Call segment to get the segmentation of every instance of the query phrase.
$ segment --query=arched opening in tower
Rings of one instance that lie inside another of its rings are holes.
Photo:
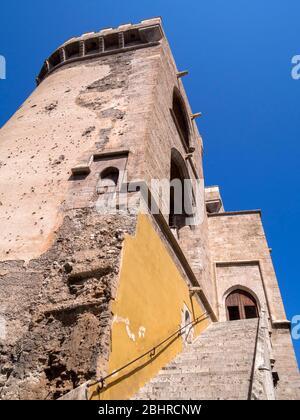
[[[169,224],[170,228],[179,230],[187,225],[187,219],[193,216],[193,196],[191,180],[189,178],[188,172],[184,162],[180,154],[173,150],[172,153],[170,180],[170,201]]]
[[[189,149],[190,145],[190,132],[188,119],[184,104],[182,99],[178,91],[174,89],[173,98],[173,105],[172,107],[173,113],[177,127],[177,128],[182,139],[187,149]]]

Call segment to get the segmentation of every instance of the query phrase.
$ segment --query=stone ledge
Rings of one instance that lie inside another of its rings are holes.
[[[128,156],[130,150],[126,149],[110,149],[112,150],[108,150],[101,152],[95,151],[94,153],[88,152],[90,153],[86,154],[85,158],[82,158],[80,162],[74,167],[71,170],[73,176],[84,175],[89,175],[91,172],[91,166],[93,163],[95,161],[106,158],[120,156]]]
[[[272,325],[274,328],[275,329],[286,329],[290,330],[291,326],[291,321],[287,320],[288,319],[282,320],[276,320],[272,319]]]
[[[254,214],[259,214],[261,217],[261,213],[262,213],[260,209],[256,209],[258,210],[248,210],[234,211],[218,213],[214,213],[208,214],[208,217],[212,217],[227,216],[243,215]]]

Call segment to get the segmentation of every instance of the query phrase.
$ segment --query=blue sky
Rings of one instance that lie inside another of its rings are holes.
[[[179,69],[189,69],[190,75],[183,80],[194,111],[203,113],[203,118],[197,122],[205,144],[205,172],[207,184],[220,184],[226,210],[262,208],[265,227],[289,320],[300,311],[299,297],[300,287],[298,268],[300,199],[299,195],[300,173],[300,108],[298,102],[300,98],[300,80],[293,80],[291,76],[291,58],[300,52],[299,30],[300,0],[278,0],[184,0],[101,1],[97,0],[53,0],[49,2],[30,0],[25,2],[10,0],[1,3],[0,28],[0,55],[5,55],[7,62],[7,81],[0,80],[0,127],[35,87],[34,80],[44,60],[57,46],[70,37],[83,33],[130,22],[134,23],[149,17],[161,16]],[[297,355],[300,361],[300,339],[295,344]]]

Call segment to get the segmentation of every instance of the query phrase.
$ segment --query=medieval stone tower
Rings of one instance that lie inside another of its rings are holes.
[[[0,399],[56,399],[60,398],[115,399],[145,398],[250,399],[299,398],[299,374],[283,305],[261,221],[260,211],[225,212],[218,187],[207,187],[203,195],[202,142],[182,84],[184,73],[177,69],[159,17],[73,38],[57,49],[45,62],[37,79],[38,87],[0,131],[0,215],[1,223],[0,258]],[[191,207],[180,213],[175,209],[174,188],[161,188],[151,181],[178,180]],[[191,188],[185,193],[185,180],[200,187],[200,194]]]

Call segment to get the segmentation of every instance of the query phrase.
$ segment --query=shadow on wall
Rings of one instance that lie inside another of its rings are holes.
[[[130,362],[126,365],[120,368],[122,370],[136,363],[145,357],[149,356],[149,360],[147,360],[141,365],[136,367],[131,371],[125,374],[121,377],[115,380],[108,384],[106,384],[105,380],[111,378],[119,372],[115,371],[112,375],[109,375],[105,378],[100,379],[96,389],[89,394],[89,399],[101,399],[101,394],[113,387],[124,381],[137,373],[152,363],[157,359],[175,342],[182,337],[188,340],[188,336],[191,329],[198,324],[208,319],[209,319],[209,315],[205,313],[200,317],[186,324],[185,326],[178,330],[165,340],[149,351],[143,355],[138,359]],[[161,348],[159,351],[157,350],[160,346]],[[91,387],[95,385],[92,383]]]

